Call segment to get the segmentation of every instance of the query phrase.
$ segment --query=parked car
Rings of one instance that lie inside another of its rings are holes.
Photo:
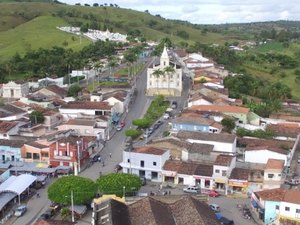
[[[200,192],[200,188],[196,186],[186,186],[188,187],[184,187],[183,190],[184,192],[189,193],[199,193]]]
[[[216,212],[220,212],[220,206],[216,204],[210,204],[210,208],[214,211]]]
[[[169,120],[170,116],[168,113],[165,113],[163,117],[163,118],[167,120],[168,118]]]
[[[118,125],[116,129],[117,131],[121,131],[123,127],[120,125]]]
[[[300,155],[297,160],[297,163],[300,163]]]
[[[98,154],[94,156],[93,155],[92,162],[100,162],[101,161],[101,157],[100,154]]]
[[[14,214],[16,217],[20,217],[25,214],[25,213],[27,210],[27,206],[25,205],[21,205],[19,206],[15,209]]]
[[[154,129],[153,128],[149,128],[148,130],[148,134],[152,134],[154,131]]]
[[[226,218],[227,217],[221,217],[219,221],[220,221],[222,225],[234,225],[234,221]]]
[[[144,132],[143,136],[144,138],[148,138],[150,135],[149,131],[145,131],[147,132]]]
[[[125,127],[125,121],[123,119],[120,123],[120,125],[122,128]]]
[[[175,101],[173,101],[171,107],[173,108],[171,109],[176,109],[177,107],[177,102]]]

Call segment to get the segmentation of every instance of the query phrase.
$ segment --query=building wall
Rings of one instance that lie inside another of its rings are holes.
[[[287,155],[279,154],[281,153],[274,152],[267,150],[262,150],[258,151],[252,150],[254,151],[245,151],[245,162],[258,163],[262,163],[266,164],[268,160],[269,159],[273,159],[284,160],[286,165],[287,159]]]
[[[67,120],[71,118],[75,118],[79,117],[79,114],[92,115],[96,115],[96,111],[98,111],[102,112],[102,114],[106,115],[110,114],[111,111],[109,110],[99,110],[83,109],[70,109],[60,108],[59,110],[62,115],[63,115],[65,120]]]
[[[3,160],[8,161],[22,161],[21,150],[22,149],[18,147],[4,146],[0,146],[0,160],[3,161]]]
[[[81,136],[97,136],[97,134],[100,134],[102,139],[105,140],[106,138],[106,128],[95,128],[92,126],[74,125],[66,124],[62,124],[64,125],[57,126],[57,128],[59,131],[62,130],[74,130]]]
[[[18,84],[14,83],[16,82],[11,81],[3,85],[3,97],[6,98],[20,98],[26,96],[29,92],[29,85],[28,83]]]
[[[196,105],[212,105],[212,103],[203,99],[198,99],[200,100],[194,100],[196,101],[191,100],[188,104],[188,108],[189,107]]]
[[[123,113],[124,111],[124,106],[123,102],[122,102],[117,99],[113,97],[111,97],[109,98],[103,102],[108,102],[109,105],[114,106],[116,107],[114,107],[115,111],[113,112]]]
[[[277,214],[278,210],[276,210],[276,205],[280,206],[280,202],[272,201],[264,201],[265,207],[264,224],[266,225],[270,223],[272,221],[277,217]]]
[[[281,202],[280,205],[279,211],[280,217],[285,217],[297,219],[298,222],[300,222],[300,213],[296,213],[296,209],[300,210],[300,206],[299,204],[295,204],[286,202]],[[286,210],[286,207],[289,207],[289,211]]]
[[[240,120],[243,124],[247,124],[248,122],[247,114],[241,113],[232,113],[224,112],[225,115],[233,116],[235,118],[239,119],[239,122]]]
[[[45,148],[38,148],[28,145],[25,144],[22,148],[21,150],[22,152],[22,158],[23,158],[25,162],[46,162],[48,165],[49,161],[49,147]],[[31,158],[29,158],[27,157],[27,153],[31,153]],[[34,158],[34,154],[38,155],[39,157],[38,159]],[[48,155],[48,156],[46,155],[47,153]]]
[[[209,131],[209,127],[208,125],[194,124],[175,123],[172,123],[172,129],[175,130],[193,131],[205,132],[208,133]]]
[[[167,151],[162,155],[156,155],[140,153],[123,151],[123,161],[121,164],[124,173],[130,173],[130,167],[133,174],[140,175],[139,171],[145,171],[145,178],[154,181],[162,182],[162,177],[161,173],[163,164],[164,165],[165,161],[169,159],[169,151]],[[156,180],[152,179],[151,174],[151,172],[157,172],[158,176]],[[141,166],[141,161],[144,161],[144,167]],[[154,165],[154,162],[156,162],[156,165]],[[127,161],[130,160],[130,162]]]

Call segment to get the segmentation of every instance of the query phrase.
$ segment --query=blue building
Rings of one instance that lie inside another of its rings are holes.
[[[21,155],[21,149],[23,146],[25,142],[26,141],[16,140],[0,140],[0,152],[1,160],[2,162],[13,161],[21,161],[22,156]]]
[[[184,131],[196,131],[208,133],[220,133],[222,129],[222,128],[221,124],[217,123],[216,122],[212,120],[193,113],[184,113],[186,114],[182,114],[182,116],[176,118],[171,122],[172,130],[177,131],[183,130]]]

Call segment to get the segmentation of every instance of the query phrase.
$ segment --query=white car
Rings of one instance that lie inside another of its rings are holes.
[[[220,212],[220,206],[216,204],[210,204],[210,208],[214,211],[216,212]]]
[[[200,193],[200,188],[196,186],[188,186],[184,188],[183,187],[183,191],[187,193]]]
[[[22,205],[20,206],[19,206],[16,208],[14,212],[16,212],[13,214],[17,217],[21,217],[27,210],[27,206],[26,205]]]
[[[165,119],[169,119],[170,117],[171,116],[167,113],[165,113],[163,117]]]

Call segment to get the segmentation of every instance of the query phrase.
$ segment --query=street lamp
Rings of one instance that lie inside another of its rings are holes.
[[[81,141],[79,140],[75,143],[77,143],[77,168],[78,166],[77,170],[79,174],[81,170],[80,165],[80,157],[81,159],[80,154],[80,147]]]
[[[75,222],[74,211],[74,203],[73,194],[73,190],[71,190],[71,196],[70,194],[71,200],[71,214],[72,222],[74,223]],[[70,196],[66,196],[64,197],[68,197]]]

